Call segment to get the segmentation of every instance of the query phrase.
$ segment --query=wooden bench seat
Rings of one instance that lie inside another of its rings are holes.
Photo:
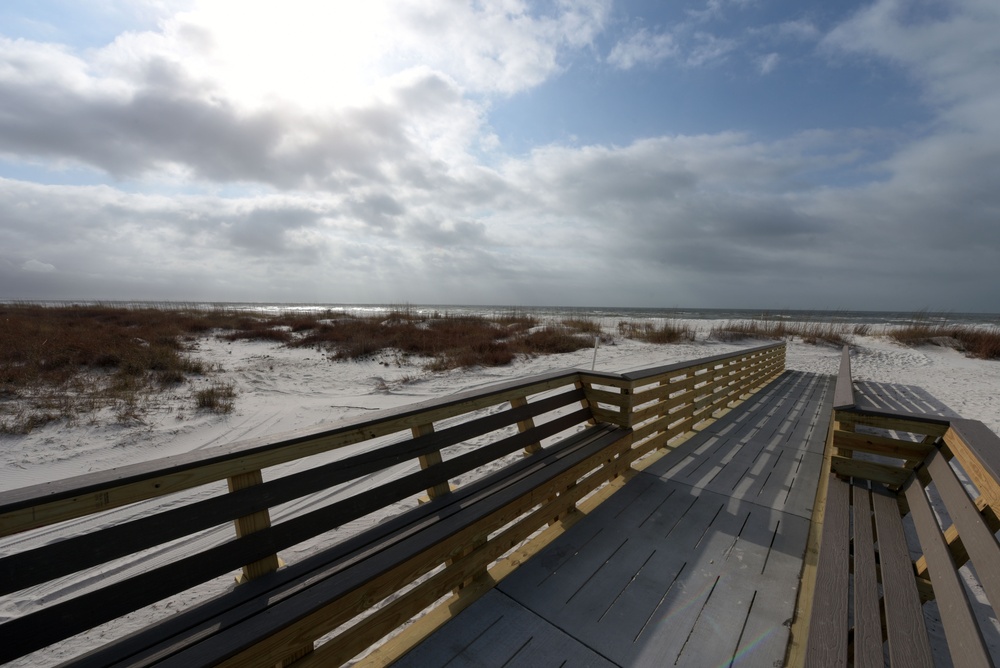
[[[856,404],[842,391],[843,404],[836,406],[828,447],[829,468],[821,524],[821,536],[804,666],[931,666],[946,656],[956,666],[994,666],[984,631],[997,637],[987,618],[995,617],[1000,605],[1000,547],[994,534],[1000,527],[996,512],[1000,496],[1000,439],[980,422],[952,417],[921,415]],[[925,604],[935,599],[944,638],[927,628]],[[973,590],[985,592],[987,603],[969,596]],[[984,614],[983,605],[993,609]]]

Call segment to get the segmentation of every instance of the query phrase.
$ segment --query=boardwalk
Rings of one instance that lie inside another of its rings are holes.
[[[833,399],[833,377],[789,370],[756,395],[639,474],[615,495],[396,664],[406,666],[617,666],[670,666],[783,665]]]

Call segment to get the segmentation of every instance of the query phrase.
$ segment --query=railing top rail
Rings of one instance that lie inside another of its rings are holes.
[[[843,410],[853,408],[856,403],[852,378],[849,346],[845,344],[842,351],[840,366],[835,387],[834,396],[834,410]]]
[[[621,374],[621,377],[629,381],[635,382],[696,366],[722,361],[733,357],[761,352],[768,350],[786,346],[785,342],[777,342],[756,347],[698,359],[631,372]]]
[[[981,421],[969,419],[950,419],[950,430],[966,445],[970,452],[995,481],[1000,482],[1000,437]],[[947,435],[945,441],[949,441]]]

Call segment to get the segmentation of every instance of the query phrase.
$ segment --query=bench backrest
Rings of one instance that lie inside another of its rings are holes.
[[[872,661],[881,666],[885,642],[893,665],[932,665],[932,651],[921,604],[936,599],[947,645],[956,666],[993,665],[975,610],[983,611],[983,601],[970,599],[970,591],[982,589],[995,616],[1000,604],[1000,545],[994,535],[1000,528],[1000,438],[979,421],[906,412],[863,402],[856,396],[850,370],[849,350],[844,347],[827,450],[830,465],[821,515],[815,518],[822,534],[814,603],[808,619],[809,631],[805,665],[845,665],[853,645],[855,666]],[[904,526],[912,528],[916,541],[909,545],[904,539]],[[853,582],[853,611],[847,609],[849,582]]]

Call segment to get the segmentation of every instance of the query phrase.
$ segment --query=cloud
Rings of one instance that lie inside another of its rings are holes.
[[[780,61],[780,55],[774,51],[759,58],[758,63],[760,73],[765,75],[771,73],[777,66]]]
[[[88,76],[85,63],[58,51],[6,41],[0,43],[0,58],[19,63],[0,72],[0,144],[6,154],[87,165],[126,180],[169,172],[194,180],[255,182],[281,188],[343,189],[359,182],[386,181],[406,172],[419,173],[427,153],[446,159],[476,136],[481,122],[481,107],[465,99],[455,83],[427,69],[408,70],[388,79],[380,97],[360,107],[316,113],[281,104],[261,109],[244,109],[221,97],[222,92],[203,85],[165,63],[152,63],[133,90],[123,90],[109,82]]]
[[[832,30],[823,41],[824,48],[835,55],[874,56],[903,68],[912,79],[922,87],[927,102],[937,108],[943,120],[974,131],[995,132],[1000,114],[1000,88],[996,64],[1000,58],[1000,42],[995,38],[1000,25],[1000,5],[988,0],[973,0],[955,5],[942,14],[924,16],[917,13],[915,8],[898,0],[878,0]]]
[[[32,259],[22,263],[21,268],[25,271],[39,273],[47,273],[55,271],[56,267],[50,264],[44,263],[34,259]]]
[[[666,31],[652,32],[643,27],[629,34],[614,45],[605,60],[616,69],[629,70],[639,65],[654,67],[668,60],[687,67],[695,68],[715,65],[725,59],[728,54],[737,48],[738,43],[735,39],[716,36],[703,30],[692,31],[690,24],[680,23]]]
[[[667,59],[678,56],[679,50],[673,36],[668,33],[651,33],[644,28],[640,29],[615,44],[607,58],[607,62],[619,69],[628,70],[640,64],[654,66]]]
[[[796,20],[785,21],[773,26],[773,30],[780,36],[805,41],[809,41],[814,40],[820,37],[820,32],[816,26],[810,21],[803,19],[794,19]]]
[[[363,33],[364,21],[388,21],[397,51],[379,43],[308,55],[311,38],[293,51],[307,80],[345,86],[344,95],[295,98],[296,80],[283,84],[265,70],[259,80],[241,78],[236,56],[248,52],[215,18],[210,3],[165,20],[161,30],[124,35],[107,48],[88,51],[0,38],[0,150],[11,164],[82,165],[114,175],[104,186],[69,186],[0,179],[0,298],[128,298],[386,302],[687,304],[705,306],[995,309],[995,286],[1000,280],[1000,129],[996,76],[998,13],[989,3],[972,3],[937,16],[915,16],[899,3],[883,0],[855,13],[824,37],[821,49],[833,59],[900,68],[919,86],[936,119],[916,132],[898,128],[822,129],[771,139],[723,129],[696,135],[667,133],[612,142],[534,146],[521,155],[506,154],[488,126],[494,101],[537,85],[562,71],[567,55],[588,49],[605,25],[606,4],[557,2],[543,12],[519,3],[457,6],[403,3],[386,19],[363,14],[335,34]],[[693,20],[684,26],[632,30],[608,53],[606,64],[624,70],[667,63],[705,68],[733,58],[746,36],[727,36]],[[816,27],[801,19],[773,25],[765,40],[815,40]],[[773,72],[786,52],[770,45],[753,56],[762,73]],[[357,91],[339,66],[348,60],[372,77]],[[251,26],[272,16],[266,6],[247,5]],[[300,5],[289,4],[289,28],[304,25]],[[270,55],[281,42],[279,32],[258,50]],[[873,164],[873,143],[886,149]],[[730,5],[712,3],[716,16]]]

